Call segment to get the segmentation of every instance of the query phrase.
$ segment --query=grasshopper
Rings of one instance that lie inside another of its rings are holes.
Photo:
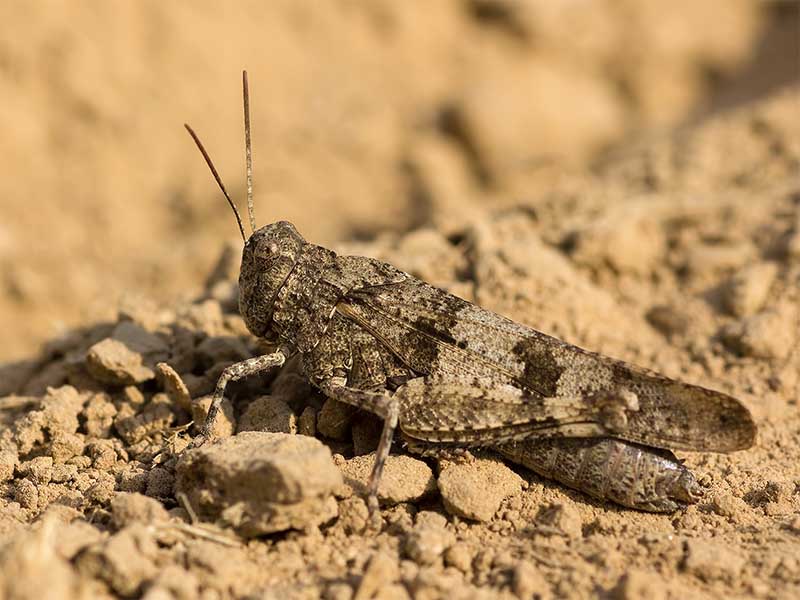
[[[377,487],[397,428],[409,450],[427,455],[486,446],[533,470],[595,496],[641,510],[671,511],[700,497],[702,490],[689,470],[671,453],[671,449],[722,452],[750,448],[757,430],[747,407],[729,395],[679,381],[575,346],[481,308],[380,261],[362,256],[344,256],[306,241],[291,223],[282,220],[257,229],[253,206],[248,82],[243,72],[248,211],[252,233],[247,237],[238,211],[198,136],[186,126],[234,213],[244,243],[239,281],[239,310],[250,333],[271,343],[275,351],[228,366],[219,378],[206,420],[192,446],[208,441],[228,382],[282,366],[290,356],[299,355],[305,375],[325,396],[374,413],[384,422],[368,486],[368,503],[371,513],[377,508]]]

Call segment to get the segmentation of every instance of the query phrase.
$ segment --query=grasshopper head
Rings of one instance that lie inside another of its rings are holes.
[[[240,291],[239,298],[240,312],[249,330],[258,337],[267,337],[271,332],[272,317],[275,300],[278,292],[293,268],[306,242],[291,223],[284,221],[279,221],[260,228],[251,235],[244,246],[239,280]]]

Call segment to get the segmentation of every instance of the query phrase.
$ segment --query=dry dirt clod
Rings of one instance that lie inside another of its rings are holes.
[[[757,313],[763,306],[779,269],[775,263],[761,262],[746,267],[740,270],[732,276],[725,286],[723,300],[725,307],[734,315],[740,317],[747,316]]]
[[[357,412],[357,408],[327,397],[318,415],[316,428],[318,432],[326,437],[341,441],[350,439],[350,429],[354,415]]]
[[[156,363],[156,375],[162,387],[172,402],[187,411],[191,411],[191,396],[186,385],[178,373],[168,364],[163,362]]]
[[[201,518],[220,519],[247,537],[291,529],[302,529],[329,521],[337,515],[337,505],[330,494],[342,483],[341,474],[332,461],[329,449],[314,438],[276,433],[256,432],[245,432],[185,453],[178,464],[176,492],[186,494],[191,504]]]
[[[166,394],[156,394],[141,412],[128,416],[118,413],[114,423],[116,431],[128,444],[134,444],[143,440],[148,436],[154,433],[162,432],[169,428],[175,418],[170,402]]]
[[[719,579],[731,579],[739,576],[747,561],[738,551],[718,541],[698,539],[690,539],[686,541],[686,555],[683,566],[689,572],[705,581],[713,581]]]
[[[718,492],[711,500],[711,508],[717,514],[728,518],[735,523],[739,523],[752,513],[752,509],[744,500],[726,492]]]
[[[175,476],[171,470],[163,467],[154,467],[146,474],[146,484],[145,491],[146,495],[155,498],[167,498],[173,495],[175,481]]]
[[[745,318],[725,328],[722,332],[722,339],[729,348],[740,355],[764,359],[783,359],[788,355],[792,348],[798,333],[795,329],[786,327],[787,316],[777,311],[769,310]]]
[[[686,268],[691,274],[698,277],[708,277],[722,271],[728,271],[739,268],[751,261],[755,253],[753,246],[748,243],[733,243],[731,244],[702,244],[694,247],[688,252]]]
[[[92,396],[87,403],[83,411],[83,415],[85,418],[85,427],[87,435],[91,437],[100,438],[108,437],[118,411],[108,394],[103,393],[99,393]]]
[[[42,399],[39,409],[30,411],[15,422],[14,427],[14,439],[17,445],[20,455],[24,455],[42,446],[48,436],[54,436],[57,432],[75,433],[79,425],[78,417],[88,394],[80,394],[73,386],[63,386],[49,389],[46,396]]]
[[[218,415],[213,427],[212,434],[214,438],[224,438],[232,436],[236,429],[236,421],[233,406],[228,398],[223,398]],[[203,396],[192,401],[191,408],[192,417],[195,429],[199,431],[205,421],[207,415],[213,399],[213,396]]]
[[[395,582],[399,579],[399,570],[396,559],[393,558],[382,552],[377,552],[372,556],[359,585],[353,600],[368,600],[375,597],[381,589]]]
[[[85,443],[82,435],[63,431],[58,431],[52,437],[50,444],[50,455],[55,463],[63,463],[70,459],[83,453]]]
[[[15,449],[0,449],[0,483],[13,479],[15,469],[18,463],[18,455]]]
[[[458,464],[449,464],[439,475],[438,484],[446,510],[451,514],[478,521],[488,521],[493,517],[505,498],[522,490],[523,479],[500,460],[492,458],[478,458],[468,463]]]
[[[551,597],[549,585],[539,569],[527,561],[521,561],[514,566],[512,574],[512,588],[516,596],[521,600],[533,598],[540,600],[546,600]]]
[[[114,591],[123,596],[132,596],[140,592],[147,581],[156,575],[157,569],[154,560],[157,554],[157,546],[152,532],[145,525],[137,524],[123,529],[104,542],[88,549],[77,557],[76,564],[78,571],[85,576],[99,578],[106,582]]]
[[[436,481],[430,468],[425,462],[407,455],[390,455],[386,461],[377,492],[379,503],[386,505],[392,505],[404,502],[411,502],[416,501],[435,491],[436,487]],[[374,464],[375,455],[373,454],[358,456],[348,460],[340,467],[343,475],[345,484],[350,487],[355,494],[363,496],[367,493],[367,483]]]
[[[39,498],[39,491],[36,485],[29,479],[22,479],[17,480],[14,492],[14,500],[20,504],[23,508],[32,510],[38,508]]]
[[[38,529],[21,533],[9,540],[0,553],[0,597],[12,600],[58,600],[62,599],[79,600],[88,600],[93,597],[88,582],[80,577],[65,558],[59,555],[56,549],[55,539],[61,526],[55,518],[47,518]]]
[[[53,466],[53,459],[49,456],[40,456],[19,464],[17,468],[19,472],[22,476],[27,477],[34,483],[38,485],[45,485],[51,481]]]
[[[111,338],[107,338],[91,347],[87,354],[87,368],[90,374],[99,382],[119,386],[139,383],[153,379],[155,375],[152,369],[143,365],[142,355],[132,351],[120,341]]]
[[[317,411],[311,406],[307,406],[303,410],[298,419],[297,425],[299,434],[314,437],[316,436],[317,424]]]
[[[541,509],[535,520],[539,526],[542,533],[555,533],[570,538],[576,539],[582,537],[582,531],[583,523],[579,512],[572,503],[555,503]]]
[[[404,548],[406,555],[420,566],[430,565],[437,561],[442,554],[455,542],[455,535],[446,529],[444,523],[446,522],[439,514],[440,520],[432,519],[423,520],[416,525],[406,538]]]
[[[455,543],[446,550],[444,556],[444,560],[446,565],[454,567],[463,573],[469,573],[476,550],[468,543],[459,541]]]
[[[237,432],[250,431],[260,431],[293,434],[297,434],[297,418],[288,404],[281,399],[273,396],[266,395],[257,398],[250,403],[245,411],[238,420]]]
[[[370,523],[369,512],[365,501],[359,497],[353,496],[339,501],[339,518],[337,524],[342,527],[346,534],[362,534]]]
[[[112,521],[119,530],[134,523],[151,524],[169,519],[168,513],[161,503],[144,495],[135,493],[117,493],[111,503]]]
[[[571,256],[576,262],[596,268],[609,266],[618,272],[628,272],[636,274],[643,274],[651,270],[653,264],[663,255],[665,243],[663,232],[647,205],[626,206],[624,212],[611,214],[600,222],[595,222],[575,235],[574,246]]]
[[[644,572],[638,569],[631,569],[620,579],[617,585],[612,591],[613,597],[617,600],[665,600],[667,597],[667,589],[661,578],[654,574]]]
[[[165,341],[157,335],[152,333],[135,322],[122,320],[114,329],[111,335],[111,338],[122,343],[132,352],[141,355],[145,364],[149,367],[153,367],[158,361],[166,359],[169,350]]]

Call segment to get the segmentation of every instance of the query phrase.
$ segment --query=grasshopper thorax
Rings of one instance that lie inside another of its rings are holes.
[[[240,313],[251,333],[259,337],[268,337],[271,332],[272,315],[277,294],[292,271],[304,247],[307,243],[290,222],[279,221],[260,228],[253,233],[246,242],[243,250],[239,282],[239,303]]]

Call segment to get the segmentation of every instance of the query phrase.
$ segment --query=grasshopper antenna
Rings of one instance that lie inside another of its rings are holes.
[[[252,161],[251,138],[249,96],[249,89],[247,72],[245,69],[242,74],[245,137],[246,167],[247,201],[249,219],[252,233],[256,230],[256,222],[254,213],[253,192]]]
[[[184,126],[194,141],[211,171],[213,176],[233,211],[235,215],[243,241],[246,242],[246,237],[240,215],[236,207],[228,193],[211,159],[197,135],[194,131],[188,124],[184,124]]]

